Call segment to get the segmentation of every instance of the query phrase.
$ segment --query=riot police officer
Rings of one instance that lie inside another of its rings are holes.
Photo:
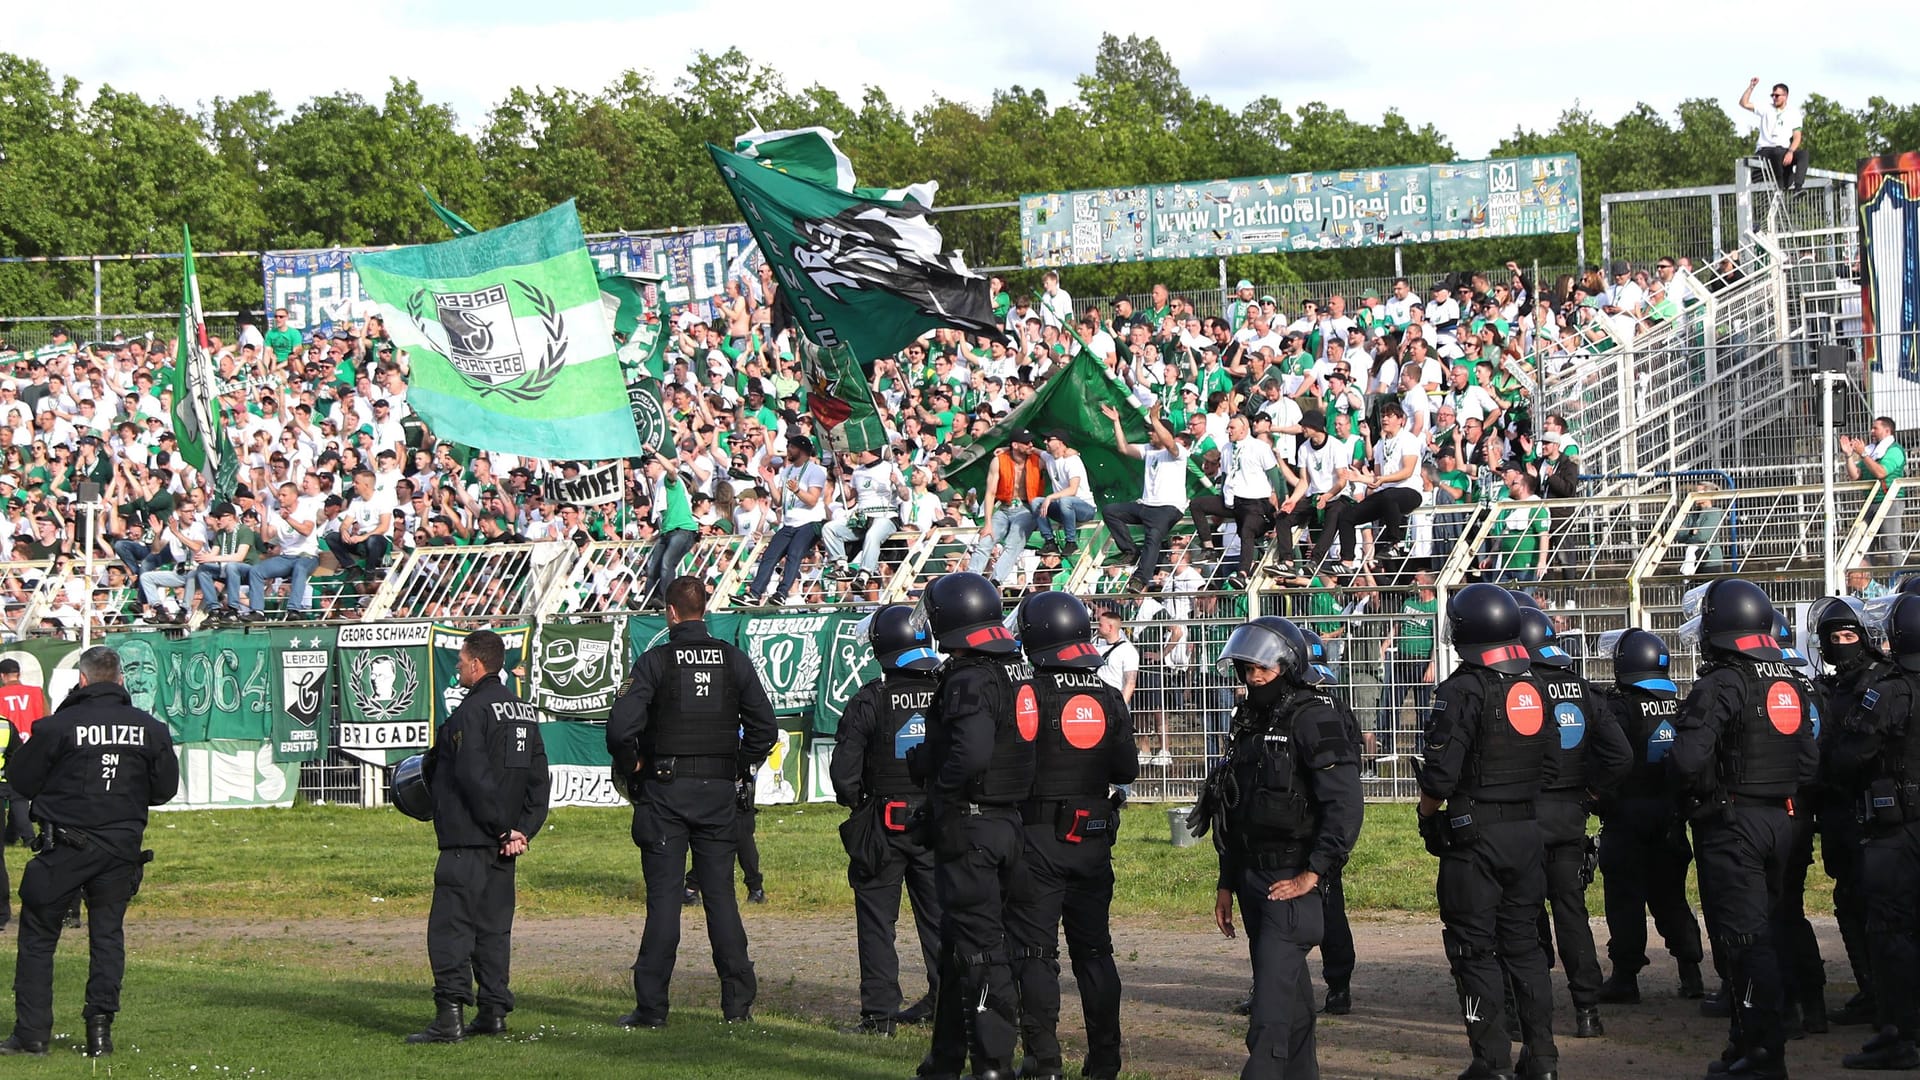
[[[1470,1080],[1513,1076],[1504,999],[1510,981],[1522,1033],[1521,1075],[1557,1077],[1558,1053],[1551,1027],[1551,988],[1537,923],[1546,892],[1543,837],[1535,815],[1535,802],[1543,783],[1552,783],[1550,750],[1557,737],[1547,724],[1544,688],[1529,675],[1530,657],[1520,640],[1521,610],[1513,595],[1496,585],[1476,582],[1450,596],[1443,628],[1460,657],[1459,667],[1435,689],[1419,780],[1421,831],[1430,851],[1441,858],[1436,888],[1447,956],[1457,985],[1474,1061],[1461,1076]]]
[[[1692,853],[1677,802],[1668,783],[1665,758],[1672,745],[1679,706],[1677,688],[1670,676],[1671,657],[1665,643],[1647,630],[1633,628],[1601,635],[1597,654],[1613,658],[1614,686],[1606,692],[1608,718],[1621,729],[1632,756],[1628,772],[1617,788],[1600,802],[1599,858],[1612,973],[1600,989],[1602,1004],[1636,1004],[1641,1001],[1637,975],[1647,964],[1647,913],[1679,967],[1679,996],[1696,1000],[1704,995],[1701,967],[1703,948],[1699,925],[1686,897],[1686,881]]]
[[[909,756],[909,767],[924,780],[929,800],[919,820],[935,853],[937,890],[942,914],[939,984],[931,1046],[918,1075],[952,1080],[970,1055],[975,1080],[1012,1080],[1016,1003],[1003,915],[1010,895],[1026,883],[1021,805],[1030,799],[1034,780],[1034,741],[1039,727],[1039,705],[1022,663],[1016,670],[1018,642],[1004,624],[999,589],[981,575],[961,571],[936,578],[925,587],[913,619],[948,657],[940,670],[925,744]]]
[[[54,713],[36,722],[33,737],[10,757],[4,775],[16,793],[33,801],[37,854],[22,874],[20,922],[15,979],[16,1020],[12,1034],[0,1046],[0,1055],[45,1055],[53,1021],[53,959],[69,902],[82,892],[87,896],[90,964],[84,1011],[87,1056],[100,1057],[112,1053],[111,1026],[117,1011],[126,960],[122,921],[129,901],[137,894],[150,853],[141,849],[150,807],[168,802],[178,791],[180,773],[167,725],[134,706],[122,683],[120,658],[112,648],[97,646],[85,650],[76,661],[78,684]]]
[[[1853,597],[1828,597],[1815,602],[1809,612],[1816,660],[1832,670],[1815,678],[1822,702],[1821,713],[1825,720],[1818,739],[1823,749],[1822,781],[1816,806],[1824,867],[1833,884],[1833,911],[1859,993],[1828,1016],[1831,1023],[1842,1025],[1873,1023],[1876,1018],[1867,945],[1864,892],[1859,876],[1861,850],[1865,835],[1858,811],[1864,795],[1824,766],[1842,724],[1852,715],[1866,692],[1896,670],[1868,634],[1863,604]]]
[[[1330,1015],[1348,1015],[1351,1011],[1351,978],[1357,962],[1357,954],[1345,903],[1343,867],[1332,872],[1324,884],[1324,930],[1321,945],[1322,977],[1327,988],[1322,1011]],[[1306,683],[1327,695],[1334,709],[1340,716],[1356,755],[1361,754],[1362,736],[1357,719],[1344,700],[1330,692],[1337,681],[1336,673],[1327,663],[1327,651],[1321,635],[1306,627],[1299,627],[1308,647],[1309,667]]]
[[[1114,1080],[1121,1067],[1120,983],[1109,925],[1113,888],[1112,850],[1121,800],[1110,795],[1110,785],[1131,784],[1139,769],[1130,714],[1122,696],[1094,672],[1105,658],[1092,644],[1093,628],[1084,602],[1069,593],[1049,591],[1029,596],[1018,609],[1018,636],[1033,670],[1032,683],[1039,709],[1033,798],[1021,806],[1028,885],[1007,907],[1007,931],[1020,998],[1020,1030],[1027,1056],[1020,1075],[1050,1080],[1062,1077],[1062,1056],[1057,1034],[1060,995],[1058,943],[1063,918],[1069,956],[1081,998],[1089,1051],[1081,1072],[1089,1080]]]
[[[777,735],[773,709],[749,658],[739,648],[710,636],[703,620],[708,594],[702,579],[683,575],[666,589],[668,637],[637,660],[630,688],[611,708],[606,737],[617,775],[627,779],[634,808],[632,837],[641,852],[647,899],[642,940],[634,967],[636,1009],[618,1020],[622,1027],[664,1027],[668,1012],[668,990],[679,943],[684,874],[690,846],[721,989],[722,1014],[728,1022],[748,1020],[757,986],[733,889],[738,787],[769,754]]]
[[[1920,886],[1920,736],[1915,724],[1920,702],[1920,596],[1901,593],[1884,610],[1887,649],[1897,669],[1868,687],[1831,743],[1831,773],[1865,793],[1862,807],[1866,842],[1860,853],[1858,880],[1865,891],[1867,940],[1879,1032],[1858,1052],[1842,1059],[1845,1067],[1864,1069],[1913,1069],[1920,1066],[1916,1039],[1920,1032]]]
[[[517,860],[542,829],[548,812],[550,781],[537,710],[511,692],[499,678],[506,650],[499,634],[482,629],[467,636],[459,652],[457,673],[468,694],[443,724],[422,765],[430,792],[439,851],[428,923],[428,951],[434,977],[436,1018],[426,1029],[408,1036],[408,1043],[459,1042],[464,1036],[504,1034],[513,1003],[509,974]],[[471,1025],[462,1025],[462,1008],[477,1001],[480,1011]]]
[[[1758,586],[1738,578],[1713,581],[1690,592],[1686,603],[1699,612],[1681,631],[1698,642],[1704,665],[1682,708],[1667,762],[1681,792],[1688,797],[1703,906],[1716,955],[1726,968],[1731,1035],[1718,1072],[1733,1078],[1784,1078],[1786,1074],[1780,965],[1772,922],[1789,856],[1794,794],[1817,778],[1818,752],[1813,735],[1809,702],[1794,669],[1782,661],[1771,602]]]
[[[1237,899],[1245,923],[1255,982],[1243,1079],[1318,1076],[1314,1003],[1306,955],[1322,938],[1324,887],[1349,857],[1360,830],[1363,810],[1357,745],[1331,699],[1312,685],[1320,681],[1301,630],[1286,619],[1266,615],[1237,628],[1222,649],[1219,668],[1236,673],[1247,691],[1234,713],[1226,759],[1216,766],[1192,815],[1196,829],[1214,828],[1220,866],[1214,915],[1222,934],[1234,937],[1233,907]]]
[[[1597,845],[1587,834],[1588,801],[1615,788],[1630,765],[1630,752],[1621,730],[1606,718],[1599,692],[1575,670],[1573,658],[1558,644],[1550,616],[1535,608],[1522,608],[1521,641],[1527,647],[1533,674],[1543,685],[1556,739],[1550,743],[1552,782],[1545,783],[1534,807],[1545,846],[1546,895],[1551,912],[1550,934],[1546,911],[1541,916],[1543,943],[1556,941],[1575,1010],[1575,1038],[1591,1038],[1605,1034],[1599,1013],[1602,974],[1593,941],[1585,896],[1597,865]]]
[[[924,742],[940,659],[927,635],[912,625],[912,608],[895,604],[875,611],[868,626],[868,639],[882,676],[862,686],[846,703],[840,720],[829,771],[837,801],[855,811],[840,830],[849,858],[848,881],[853,890],[860,975],[861,1034],[892,1035],[896,1022],[916,1022],[931,1014],[931,1002],[937,990],[940,908],[935,889],[933,854],[910,829],[911,818],[924,805],[924,791],[909,777],[906,754]],[[903,881],[909,896],[929,986],[928,997],[903,1012],[895,937]]]
[[[1773,921],[1782,977],[1782,1025],[1789,1039],[1799,1039],[1810,1033],[1824,1033],[1830,1030],[1824,1000],[1825,968],[1813,927],[1805,915],[1805,887],[1813,859],[1823,788],[1818,779],[1795,793],[1787,864]],[[1792,635],[1785,613],[1775,610],[1775,635],[1781,647],[1783,662],[1792,667],[1803,698],[1808,702],[1809,718],[1817,748],[1824,746],[1821,695],[1805,674],[1812,661],[1792,645]]]

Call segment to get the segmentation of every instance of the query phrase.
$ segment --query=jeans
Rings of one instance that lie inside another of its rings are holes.
[[[240,608],[242,592],[246,589],[252,567],[244,562],[202,564],[193,571],[194,584],[202,596],[202,608],[207,609],[214,607],[215,591],[214,586],[216,581],[224,584],[224,598],[221,602],[228,607]],[[191,589],[188,602],[191,606]]]
[[[182,606],[191,607],[193,590],[188,577],[174,570],[154,569],[141,574],[138,580],[139,588],[143,602],[147,607],[160,608],[165,589],[174,588],[185,588],[187,592]]]
[[[776,594],[783,599],[788,596],[800,573],[802,562],[819,538],[821,527],[819,523],[809,523],[801,525],[784,526],[773,535],[757,569],[749,590],[751,595],[765,596],[776,566],[781,566],[781,582]]]
[[[1144,584],[1150,584],[1162,563],[1168,537],[1185,512],[1180,507],[1147,505],[1140,501],[1108,505],[1100,513],[1117,549],[1126,557],[1137,559],[1134,578]],[[1141,543],[1134,542],[1129,526],[1142,526],[1144,536]]]
[[[344,542],[336,535],[327,537],[326,543],[337,559],[343,570],[351,569],[357,561],[367,571],[376,571],[382,566],[391,547],[391,540],[383,535],[371,536],[360,542],[350,543]]]
[[[1024,506],[995,507],[990,529],[981,533],[972,550],[969,572],[984,573],[995,545],[1002,545],[1002,554],[994,563],[991,577],[998,584],[1005,585],[1016,568],[1035,525],[1035,515]]]
[[[156,552],[148,545],[140,541],[123,539],[113,543],[113,550],[126,566],[130,575],[136,578],[141,574],[157,568],[167,561],[164,553]]]
[[[290,579],[287,610],[291,612],[306,612],[312,608],[309,580],[318,563],[318,555],[283,555],[268,558],[252,567],[249,582],[249,609],[256,613],[264,612],[263,601],[264,585],[270,580],[284,578]]]
[[[677,575],[679,566],[698,538],[698,531],[690,529],[675,529],[667,532],[658,539],[649,553],[639,597],[642,604],[651,601],[655,594],[664,595],[665,588]]]
[[[870,516],[865,524],[860,557],[855,561],[858,568],[869,573],[877,572],[882,547],[899,529],[893,514]],[[847,544],[862,537],[863,529],[852,526],[846,519],[826,525],[821,538],[830,562],[843,563],[847,561]]]
[[[1035,499],[1031,507],[1037,519],[1038,529],[1043,541],[1049,542],[1053,541],[1053,523],[1057,521],[1062,526],[1065,542],[1076,545],[1079,526],[1093,522],[1099,514],[1091,500],[1077,497],[1055,498],[1043,515],[1040,511],[1040,505],[1045,499]]]

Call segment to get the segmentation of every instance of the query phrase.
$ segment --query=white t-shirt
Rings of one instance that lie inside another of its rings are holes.
[[[1073,321],[1073,298],[1063,288],[1051,294],[1043,293],[1038,300],[1039,313],[1044,326],[1060,327]]]
[[[900,503],[900,524],[903,528],[924,531],[940,518],[942,513],[942,504],[938,496],[930,492],[919,492]]]
[[[1276,460],[1270,447],[1258,438],[1250,436],[1240,441],[1228,444],[1223,454],[1225,477],[1223,490],[1228,502],[1244,499],[1257,501],[1269,498],[1275,493],[1267,471],[1276,467]]]
[[[1297,426],[1305,414],[1296,400],[1285,396],[1275,401],[1263,404],[1259,410],[1269,417],[1274,428]],[[1296,449],[1300,442],[1300,436],[1275,432],[1273,438],[1276,455],[1279,459],[1293,461]]]
[[[1802,128],[1802,116],[1800,107],[1790,104],[1776,108],[1769,104],[1753,108],[1759,123],[1756,149],[1775,147],[1786,148],[1791,146],[1793,132]]]
[[[1448,397],[1454,405],[1459,422],[1464,423],[1470,419],[1478,419],[1483,421],[1498,409],[1498,402],[1482,387],[1469,385],[1465,390],[1450,393]]]
[[[1047,471],[1052,491],[1056,495],[1065,491],[1074,480],[1078,479],[1078,486],[1069,497],[1092,502],[1093,498],[1090,486],[1090,480],[1084,463],[1079,454],[1052,458],[1048,464]]]
[[[1352,450],[1329,435],[1321,446],[1315,447],[1309,437],[1300,440],[1296,460],[1299,469],[1308,477],[1308,496],[1316,496],[1336,490],[1338,471],[1352,464]]]
[[[1623,313],[1630,312],[1637,313],[1645,301],[1645,292],[1635,281],[1629,280],[1627,282],[1615,284],[1608,291],[1610,305],[1622,309]]]
[[[898,469],[890,460],[882,460],[872,464],[855,469],[851,477],[857,512],[871,516],[893,515],[896,511],[895,487],[902,481]]]
[[[1390,476],[1406,467],[1408,458],[1412,458],[1412,471],[1406,478],[1382,485],[1389,488],[1405,488],[1417,491],[1422,490],[1423,486],[1419,463],[1422,456],[1422,446],[1420,440],[1404,429],[1391,438],[1382,438],[1374,448],[1375,476],[1380,477]]]
[[[1173,451],[1156,449],[1146,444],[1136,444],[1145,464],[1145,474],[1142,502],[1147,506],[1173,507],[1185,512],[1189,504],[1186,482],[1186,449],[1177,445]]]
[[[782,501],[781,523],[783,527],[825,522],[829,509],[825,495],[827,479],[825,470],[816,462],[810,460],[802,467],[797,469],[790,465],[783,465],[778,472],[775,488]],[[797,492],[787,490],[788,480],[798,480],[800,491],[816,488],[821,489],[821,498],[810,508]]]
[[[1442,326],[1460,321],[1461,313],[1458,301],[1450,297],[1448,299],[1429,301],[1425,308],[1426,320],[1434,326]]]
[[[1095,646],[1103,652],[1104,660],[1096,674],[1116,690],[1124,690],[1127,674],[1139,672],[1140,662],[1138,649],[1133,643],[1123,637],[1118,643],[1097,642]]]
[[[355,534],[363,537],[371,533],[378,525],[381,517],[391,515],[395,509],[395,503],[391,493],[384,493],[376,489],[370,498],[362,498],[357,495],[349,501],[341,516],[344,520],[353,522]]]
[[[1386,318],[1396,326],[1404,328],[1411,322],[1411,308],[1417,301],[1410,291],[1405,298],[1393,296],[1386,299],[1383,304],[1385,311]]]
[[[269,520],[275,527],[277,535],[271,539],[279,545],[281,554],[291,556],[313,556],[318,554],[320,532],[316,524],[324,502],[324,496],[303,496],[298,498],[294,507],[280,507]],[[316,526],[304,536],[291,527],[279,528],[284,521],[295,521]]]

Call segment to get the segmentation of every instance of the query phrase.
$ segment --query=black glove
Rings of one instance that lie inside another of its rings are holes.
[[[1443,855],[1450,846],[1442,811],[1437,810],[1433,813],[1418,816],[1418,831],[1429,854],[1437,857]]]
[[[926,788],[930,767],[929,754],[924,742],[910,748],[905,756],[905,760],[910,778],[915,785]]]
[[[1583,885],[1591,885],[1594,881],[1597,868],[1599,846],[1596,838],[1590,836],[1585,838],[1580,874],[1580,878]]]
[[[750,777],[736,780],[735,804],[738,811],[747,812],[753,809],[754,785]]]

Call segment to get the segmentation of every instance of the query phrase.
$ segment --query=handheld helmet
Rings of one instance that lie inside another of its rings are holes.
[[[912,608],[901,603],[880,608],[871,615],[867,628],[867,637],[876,658],[884,672],[931,672],[938,668],[941,658],[932,647],[927,633],[914,625]]]
[[[1658,635],[1638,627],[1603,633],[1597,643],[1600,654],[1612,656],[1615,684],[1621,688],[1635,688],[1663,694],[1677,694],[1677,685],[1672,681],[1669,649]]]
[[[1085,603],[1071,593],[1050,590],[1029,596],[1020,605],[1017,613],[1018,637],[1028,659],[1035,667],[1091,669],[1099,667],[1104,659],[1091,642],[1093,631],[1091,618]]]
[[[1530,593],[1519,589],[1508,589],[1510,593],[1522,609],[1543,610],[1539,600]]]
[[[1289,620],[1275,616],[1261,616],[1235,629],[1224,646],[1216,666],[1221,673],[1241,674],[1240,664],[1279,670],[1283,676],[1301,685],[1308,685],[1311,665],[1309,647],[1300,629]]]
[[[1308,647],[1309,668],[1306,676],[1303,680],[1307,686],[1329,686],[1337,681],[1337,677],[1327,661],[1328,653],[1324,641],[1318,633],[1306,627],[1299,627],[1300,632]]]
[[[983,575],[969,572],[954,572],[933,579],[924,589],[913,619],[916,628],[931,635],[940,649],[947,652],[964,651],[1001,655],[1017,652],[1020,644],[1003,624],[1004,616],[999,589]]]
[[[1511,593],[1497,585],[1475,582],[1450,595],[1443,629],[1465,663],[1508,674],[1521,674],[1530,670],[1530,656],[1520,641],[1521,608]]]
[[[1573,668],[1573,658],[1555,642],[1557,636],[1550,617],[1542,609],[1523,607],[1519,613],[1521,618],[1519,639],[1528,652],[1532,664],[1561,669]]]
[[[418,821],[431,821],[434,817],[434,807],[427,779],[424,772],[425,754],[415,754],[405,759],[393,768],[390,779],[390,802],[405,815]]]
[[[1782,656],[1775,632],[1774,610],[1771,601],[1757,585],[1743,579],[1729,578],[1707,583],[1688,591],[1682,607],[1693,616],[1681,629],[1682,637],[1698,642],[1703,651],[1709,649],[1764,661],[1780,661]]]

